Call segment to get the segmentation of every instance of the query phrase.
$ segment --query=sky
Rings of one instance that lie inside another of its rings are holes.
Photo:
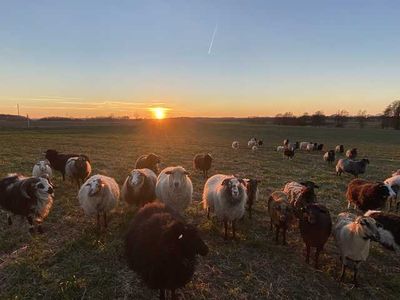
[[[238,117],[257,116],[272,116],[280,112],[311,113],[319,110],[331,115],[341,108],[355,114],[362,109],[371,114],[379,113],[391,102],[400,98],[400,1],[370,0],[338,0],[246,1],[242,0],[156,1],[88,0],[82,1],[0,0],[0,113],[16,114],[18,103],[22,114],[32,117],[55,116],[83,117],[115,115],[149,117],[151,107],[166,107],[168,116]]]

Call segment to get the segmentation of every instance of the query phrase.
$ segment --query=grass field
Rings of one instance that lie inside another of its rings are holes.
[[[207,257],[201,257],[193,281],[181,292],[183,299],[291,299],[295,298],[362,299],[371,298],[400,299],[400,259],[374,243],[367,262],[361,266],[360,278],[361,288],[355,288],[350,284],[339,284],[337,280],[340,270],[338,251],[331,238],[320,260],[321,270],[316,270],[304,262],[304,247],[297,228],[288,233],[288,246],[276,245],[270,232],[265,193],[267,188],[281,189],[288,180],[313,180],[321,186],[317,193],[318,200],[329,208],[333,217],[346,209],[345,188],[351,177],[346,175],[339,178],[334,175],[334,167],[324,164],[321,152],[297,153],[293,161],[284,160],[273,148],[285,139],[318,141],[332,148],[341,142],[346,148],[357,147],[361,157],[366,156],[372,161],[363,179],[382,180],[389,176],[392,170],[400,168],[400,137],[398,132],[375,129],[350,129],[283,127],[242,122],[195,120],[165,120],[161,123],[145,121],[130,126],[29,129],[1,129],[0,134],[0,173],[2,177],[11,172],[18,172],[29,175],[34,163],[48,147],[61,151],[86,153],[91,158],[94,172],[113,176],[120,185],[134,165],[136,158],[143,153],[154,152],[163,157],[164,166],[181,164],[190,172],[194,187],[194,203],[187,213],[187,219],[197,224],[211,251]],[[76,199],[76,186],[61,181],[60,174],[53,180],[58,187],[53,208],[44,224],[45,235],[30,236],[24,223],[7,226],[6,213],[0,212],[0,299],[19,299],[157,299],[158,292],[147,289],[127,267],[123,252],[124,234],[135,210],[121,206],[112,214],[109,229],[104,233],[98,233],[95,228],[95,221],[84,216]],[[216,220],[208,221],[199,203],[204,183],[200,173],[193,170],[192,159],[196,153],[205,151],[214,154],[214,165],[211,174],[222,173],[262,178],[259,202],[255,204],[253,220],[246,219],[238,225],[238,241],[224,241],[222,228]],[[253,153],[244,146],[252,135],[265,141],[264,147]],[[240,140],[242,147],[237,153],[230,147],[232,140]]]

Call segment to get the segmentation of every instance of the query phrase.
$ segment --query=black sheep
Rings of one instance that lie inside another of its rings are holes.
[[[335,160],[335,151],[333,150],[329,150],[329,151],[325,153],[323,157],[324,161],[329,162],[327,163],[332,164]]]
[[[205,256],[208,252],[208,247],[200,237],[196,228],[191,225],[186,224],[178,214],[158,201],[146,205],[140,209],[130,225],[128,233],[126,237],[126,253],[129,267],[137,273],[150,289],[160,289],[160,299],[165,299],[167,290],[171,291],[172,299],[176,299],[175,290],[183,287],[191,280],[195,270],[196,260],[196,255],[199,254]]]
[[[293,149],[289,149],[285,147],[284,152],[283,154],[289,159],[291,160],[294,156],[295,154],[295,150]]]
[[[53,187],[48,177],[24,177],[20,175],[11,175],[0,180],[0,207],[13,214],[25,217],[30,225],[29,231],[33,234],[36,225],[39,233],[43,232],[40,224],[47,216],[53,204]],[[8,220],[10,226],[12,223],[12,219],[9,215]]]
[[[203,177],[206,178],[208,177],[208,171],[211,167],[213,158],[212,157],[209,153],[205,154],[198,154],[194,157],[193,162],[193,168],[199,170],[201,170],[203,173]]]
[[[67,162],[69,158],[81,156],[84,157],[90,164],[90,162],[89,158],[85,155],[71,154],[62,154],[55,150],[51,149],[50,149],[45,152],[45,156],[48,161],[49,161],[52,168],[60,172],[61,172],[62,176],[63,176],[63,180],[65,180],[65,167]]]
[[[324,146],[324,144],[318,144],[317,149],[317,150],[322,151]]]
[[[328,209],[324,205],[317,203],[311,203],[302,209],[302,213],[299,219],[299,227],[302,238],[306,246],[306,262],[309,263],[310,251],[311,247],[316,248],[315,259],[315,268],[318,268],[318,263],[319,255],[328,239],[331,233],[332,227],[332,222],[330,214]]]
[[[258,198],[258,194],[259,190],[258,189],[258,185],[260,182],[260,180],[254,179],[244,179],[247,190],[247,195],[248,197],[247,204],[250,220],[252,217],[252,207],[254,203],[255,202],[256,202]]]

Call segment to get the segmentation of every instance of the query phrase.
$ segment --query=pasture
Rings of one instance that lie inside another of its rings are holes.
[[[334,299],[347,298],[356,299],[375,298],[398,299],[400,295],[400,259],[377,244],[373,244],[368,261],[361,266],[359,281],[362,287],[354,288],[348,276],[345,284],[339,284],[340,265],[338,251],[331,237],[320,259],[320,270],[304,263],[304,246],[296,227],[288,233],[288,246],[276,245],[269,229],[269,218],[266,207],[266,188],[281,189],[286,182],[292,180],[312,180],[321,186],[316,195],[319,201],[330,209],[333,219],[347,208],[344,193],[351,176],[345,174],[340,178],[335,176],[333,167],[326,164],[322,159],[323,152],[306,153],[299,151],[291,162],[273,149],[287,137],[292,141],[315,141],[325,144],[326,149],[333,149],[336,144],[344,144],[345,148],[358,147],[360,157],[368,157],[371,162],[362,178],[381,181],[390,176],[392,170],[400,168],[400,137],[398,132],[371,128],[361,129],[312,128],[308,127],[283,127],[239,121],[191,120],[164,120],[160,122],[144,121],[127,126],[26,129],[0,129],[0,177],[12,172],[30,175],[33,165],[48,147],[64,152],[86,153],[92,160],[93,174],[99,173],[111,176],[121,185],[139,155],[150,152],[158,153],[163,159],[163,166],[182,165],[190,172],[194,187],[194,202],[186,214],[187,219],[197,225],[210,249],[209,256],[199,258],[199,264],[192,282],[179,292],[183,299],[266,299],[321,298]],[[124,237],[127,226],[136,210],[122,205],[110,216],[109,229],[101,234],[96,230],[95,221],[84,216],[76,199],[76,185],[63,181],[57,172],[53,181],[57,185],[53,208],[43,226],[45,234],[30,236],[25,222],[8,226],[5,212],[0,212],[0,298],[27,299],[158,299],[158,292],[147,289],[135,274],[127,268],[124,256]],[[198,152],[211,152],[214,158],[211,174],[224,173],[262,179],[259,202],[255,203],[252,220],[246,218],[238,224],[238,240],[223,241],[223,226],[214,219],[208,221],[200,203],[204,181],[201,172],[193,170],[192,157]],[[253,136],[264,139],[264,146],[254,153],[247,149],[247,140]],[[237,152],[230,147],[233,140],[240,140],[241,146]]]

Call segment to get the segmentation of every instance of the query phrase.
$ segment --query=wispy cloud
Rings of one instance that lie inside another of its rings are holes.
[[[216,24],[212,35],[211,41],[209,46],[208,53],[210,56],[212,49],[213,45],[217,30],[218,26],[218,24]]]

